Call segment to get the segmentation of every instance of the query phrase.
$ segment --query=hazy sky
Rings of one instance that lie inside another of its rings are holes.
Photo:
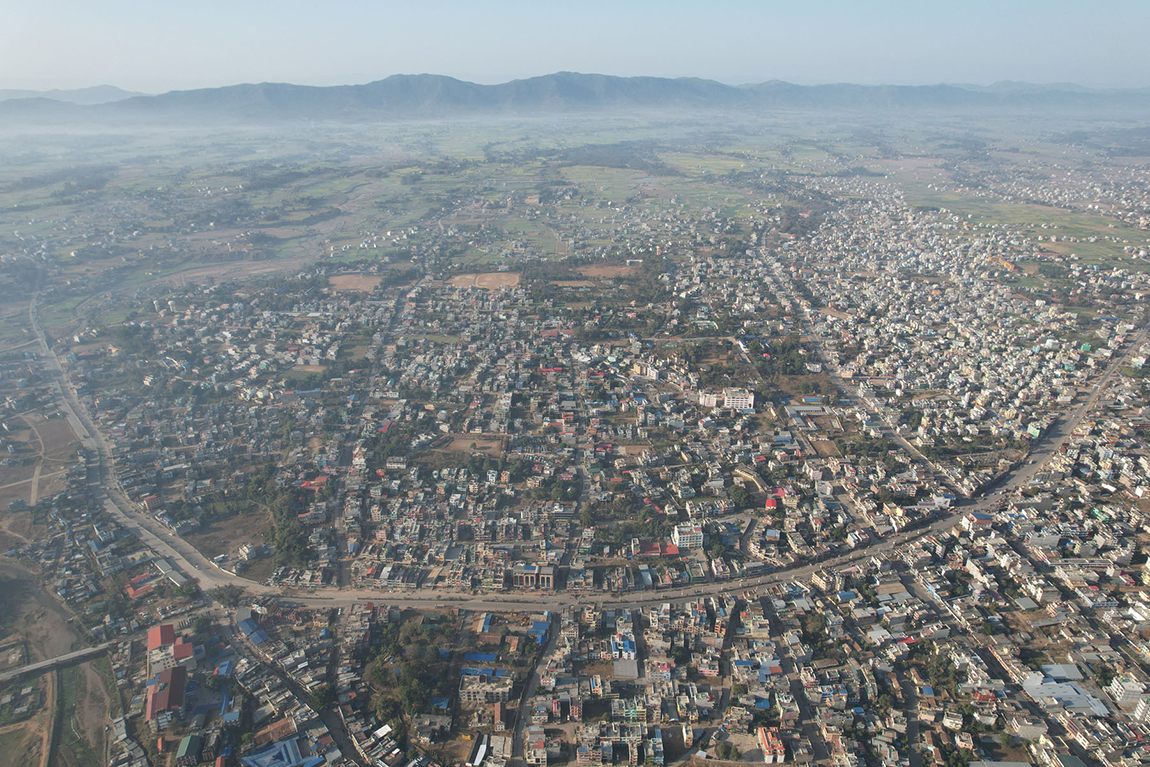
[[[367,82],[398,73],[438,73],[487,84],[564,70],[622,75],[699,76],[736,84],[781,79],[804,84],[834,82],[921,84],[945,82],[987,84],[1004,79],[1122,87],[1150,86],[1149,0],[743,0],[632,0],[534,0],[412,0],[400,3],[366,0],[99,0],[7,0],[0,27],[0,87],[69,88],[107,83],[149,92],[262,81],[323,85]]]

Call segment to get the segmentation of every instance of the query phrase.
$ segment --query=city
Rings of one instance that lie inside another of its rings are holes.
[[[0,431],[4,613],[0,665],[0,740],[25,764],[449,767],[784,762],[852,767],[1144,765],[1150,728],[1150,573],[1147,569],[1150,225],[1144,156],[1004,120],[976,142],[960,122],[927,120],[904,132],[802,126],[801,114],[783,125],[752,121],[700,139],[708,121],[527,121],[507,125],[329,127],[307,156],[290,133],[269,150],[243,130],[210,139],[125,136],[100,168],[17,153],[0,191]],[[66,153],[91,151],[79,136]]]

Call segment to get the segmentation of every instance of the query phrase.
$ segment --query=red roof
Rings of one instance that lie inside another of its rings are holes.
[[[180,665],[160,673],[158,683],[150,689],[147,696],[146,713],[146,721],[151,721],[160,713],[166,711],[175,711],[180,709],[184,706],[185,685],[187,677],[187,670]]]
[[[194,648],[192,643],[186,641],[181,638],[180,641],[176,642],[173,647],[173,657],[177,661],[192,657],[194,653]]]
[[[170,624],[162,624],[149,629],[147,637],[147,647],[149,651],[171,644],[175,642],[174,626]]]
[[[131,585],[125,586],[125,591],[130,598],[130,599],[134,600],[152,593],[153,591],[153,586],[150,582],[138,588]]]

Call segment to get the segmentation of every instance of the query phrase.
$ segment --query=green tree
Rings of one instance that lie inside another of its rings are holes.
[[[737,509],[743,509],[751,506],[751,495],[744,486],[737,485],[733,485],[728,492],[728,496]]]
[[[210,616],[206,614],[201,614],[193,621],[192,626],[196,635],[205,636],[211,631],[212,621]]]
[[[326,711],[334,707],[338,699],[338,695],[335,685],[331,683],[326,683],[314,689],[310,693],[310,698],[309,702],[313,711],[320,712]]]

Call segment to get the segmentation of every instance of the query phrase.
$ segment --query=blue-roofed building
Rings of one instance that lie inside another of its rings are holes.
[[[239,628],[252,643],[258,645],[265,641],[269,638],[267,634],[251,617],[241,620],[238,624]]]
[[[305,757],[301,756],[298,739],[294,737],[273,744],[240,760],[243,767],[317,767],[326,761],[322,756],[313,756]]]

